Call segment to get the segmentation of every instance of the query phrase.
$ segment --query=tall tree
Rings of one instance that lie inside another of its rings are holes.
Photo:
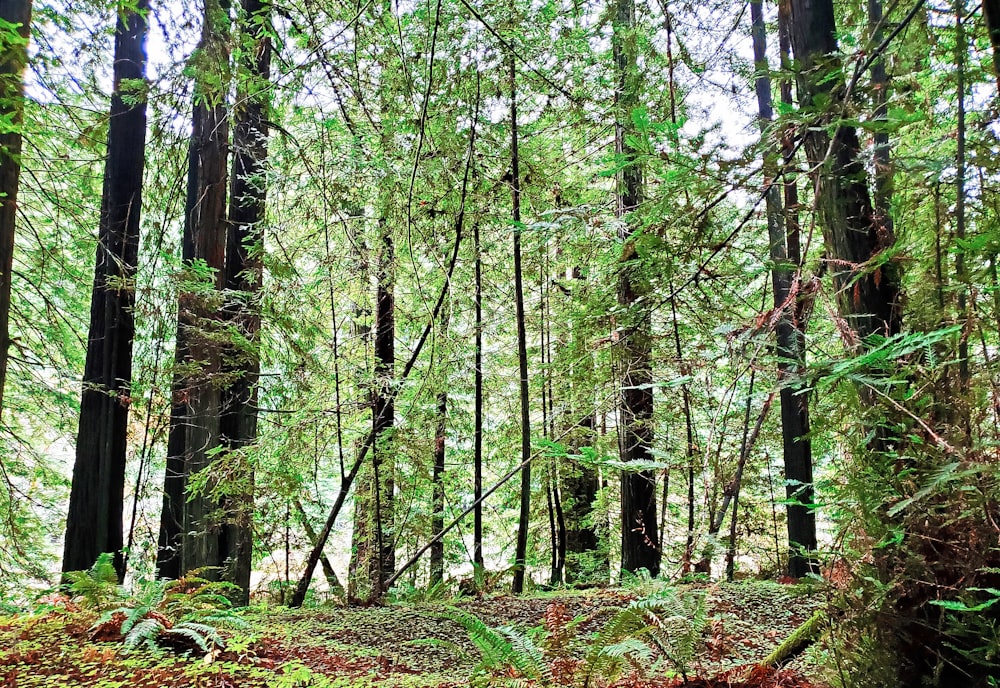
[[[801,284],[801,261],[794,224],[786,227],[781,192],[778,186],[778,151],[767,140],[772,119],[771,83],[766,55],[766,34],[762,3],[757,0],[751,2],[752,38],[757,74],[755,85],[760,128],[764,139],[762,150],[764,160],[766,219],[771,267],[773,303],[777,318],[775,327],[780,393],[782,444],[787,490],[788,575],[796,579],[816,570],[815,551],[817,547],[815,514],[811,507],[813,500],[813,471],[809,422],[808,396],[801,393],[799,378],[804,370],[805,348],[804,336],[806,324],[802,304],[812,296]]]
[[[601,552],[594,506],[600,485],[598,471],[595,467],[564,462],[559,468],[564,505],[566,559],[565,564],[567,582],[583,580],[605,581],[609,575],[607,553]],[[596,435],[596,414],[594,410],[593,377],[594,369],[592,352],[589,343],[580,331],[582,324],[571,321],[569,325],[568,341],[561,351],[571,360],[569,377],[570,397],[567,406],[567,420],[572,424],[567,446],[573,454],[582,447],[592,445]],[[579,266],[575,266],[566,272],[572,286],[570,296],[580,297],[580,292],[586,291],[586,281]]]
[[[215,478],[206,472],[221,445],[220,424],[222,405],[222,347],[225,338],[219,313],[226,281],[225,262],[228,224],[226,218],[228,142],[227,81],[229,70],[229,12],[220,0],[204,0],[201,41],[192,57],[195,79],[186,209],[182,245],[184,277],[178,303],[178,324],[175,354],[176,366],[166,468],[160,542],[157,565],[161,576],[178,576],[193,568],[224,566],[226,557]],[[197,475],[197,486],[190,480]],[[231,579],[232,571],[223,574]]]
[[[622,461],[650,461],[653,436],[653,413],[651,316],[645,298],[650,288],[643,276],[642,261],[627,221],[629,214],[639,206],[642,195],[642,171],[638,151],[630,140],[629,131],[632,114],[639,103],[639,78],[634,37],[635,25],[635,0],[615,0],[612,44],[616,81],[616,151],[621,160],[618,184],[617,215],[622,221],[621,238],[624,243],[618,285],[618,303],[630,312],[632,321],[627,324],[625,337],[621,345],[622,367],[620,417],[620,455]],[[659,574],[661,553],[657,529],[655,477],[651,470],[622,472],[621,522],[622,534],[622,569],[633,572],[644,567],[654,576]]]
[[[516,594],[523,593],[527,562],[527,547],[530,513],[531,479],[531,467],[530,463],[531,447],[526,321],[524,299],[521,242],[522,227],[521,212],[521,191],[517,97],[517,71],[513,53],[509,57],[510,112],[511,130],[511,162],[510,173],[512,196],[513,254],[515,305],[515,315],[517,331],[517,352],[518,356],[521,453],[520,500],[512,592]]]
[[[482,506],[483,480],[483,422],[484,406],[483,383],[483,345],[482,338],[483,324],[482,301],[482,248],[480,240],[480,224],[478,218],[474,222],[473,232],[474,236],[474,290],[475,312],[474,375],[474,408],[473,455],[474,467],[473,490],[474,507],[473,546],[473,564],[481,568],[485,566],[483,551],[483,513]],[[477,79],[477,104],[479,83]]]
[[[0,225],[0,414],[3,408],[3,400],[11,341],[9,326],[18,188],[20,179],[22,139],[21,127],[23,112],[24,88],[23,73],[28,61],[27,50],[30,33],[32,0],[0,0],[0,20],[6,23],[0,37],[0,117],[11,124],[0,132]]]
[[[846,84],[838,73],[836,30],[832,0],[791,0],[791,45],[799,66],[798,87],[800,107],[815,123],[804,132],[804,146],[810,166],[816,171],[816,204],[827,252],[826,263],[832,273],[839,309],[854,335],[863,340],[874,334],[890,336],[899,332],[901,326],[899,270],[894,261],[872,262],[895,243],[891,228],[874,221],[875,215],[868,189],[868,176],[861,159],[859,142],[855,128],[837,120],[833,106],[843,102]],[[832,137],[825,125],[831,125]]]
[[[127,422],[131,397],[132,355],[135,327],[133,309],[135,299],[134,280],[138,257],[146,131],[145,46],[148,29],[148,0],[118,4],[114,54],[113,82],[89,331],[75,459],[62,565],[64,571],[88,569],[102,552],[112,552],[119,577],[124,578],[123,537],[123,508],[127,442]]]
[[[447,359],[444,354],[448,332],[449,318],[448,303],[441,317],[439,348],[441,352],[438,356],[437,373],[440,377],[439,390],[436,395],[436,416],[433,453],[432,479],[431,532],[436,535],[444,528],[445,503],[444,492],[448,406]],[[444,579],[445,568],[444,563],[444,538],[438,538],[430,549],[430,580],[432,584],[440,582]]]
[[[223,501],[225,523],[222,527],[221,555],[230,562],[231,579],[243,592],[242,604],[249,603],[253,532],[253,469],[246,456],[238,451],[256,442],[257,435],[258,395],[257,383],[260,371],[260,349],[259,334],[261,323],[259,302],[262,279],[263,226],[265,221],[267,181],[266,177],[271,48],[270,29],[270,2],[266,0],[243,0],[241,18],[242,36],[239,44],[238,87],[236,95],[228,234],[226,251],[225,278],[228,301],[225,308],[232,326],[232,340],[225,365],[230,381],[224,392],[220,425],[221,439],[232,452],[229,459],[235,464],[230,473],[234,484]]]

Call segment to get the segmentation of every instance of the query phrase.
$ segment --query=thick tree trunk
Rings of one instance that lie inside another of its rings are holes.
[[[565,575],[567,583],[580,582],[605,582],[609,574],[606,552],[602,553],[594,516],[594,505],[600,485],[597,471],[590,467],[565,462],[560,468],[561,490],[565,546]],[[570,439],[569,448],[571,452],[576,452],[583,446],[590,444],[593,433],[594,417],[592,412],[579,422]]]
[[[229,449],[236,452],[254,443],[257,436],[258,393],[257,386],[260,370],[259,332],[261,323],[259,298],[262,282],[262,247],[266,205],[266,177],[271,46],[268,28],[270,4],[261,0],[243,0],[242,15],[243,52],[236,100],[228,232],[225,269],[226,290],[230,297],[224,308],[233,330],[224,365],[231,383],[223,392],[223,405],[220,426],[221,439]],[[254,476],[252,466],[245,456],[229,457],[233,464],[230,475],[234,484],[223,501],[224,519],[221,549],[226,562],[226,578],[242,589],[242,604],[248,604],[252,556],[254,497]]]
[[[395,364],[395,319],[394,302],[395,280],[395,256],[393,235],[387,223],[383,220],[382,235],[382,251],[379,258],[376,311],[375,358],[376,393],[373,409],[373,430],[376,439],[373,454],[373,462],[377,559],[373,563],[372,580],[376,582],[379,596],[384,592],[383,583],[395,571],[394,484],[394,453],[392,446],[395,421],[395,393],[393,389]]]
[[[112,552],[120,580],[124,577],[123,542],[123,507],[126,460],[128,411],[131,401],[132,351],[134,332],[134,278],[138,258],[142,181],[145,157],[146,101],[140,85],[145,78],[148,1],[141,0],[132,11],[119,10],[115,35],[114,86],[111,102],[102,201],[78,435],[62,566],[64,571],[88,569],[102,552]]]
[[[393,435],[396,391],[394,378],[395,358],[394,284],[395,268],[394,239],[386,217],[379,219],[380,243],[377,268],[375,304],[374,371],[375,378],[372,393],[372,461],[370,467],[362,469],[355,494],[355,525],[351,580],[348,585],[353,598],[366,603],[380,599],[384,593],[384,582],[395,570],[393,500],[394,482]],[[384,213],[389,204],[382,203]]]
[[[633,243],[627,241],[630,231],[623,227],[621,239],[625,241],[618,287],[618,302],[633,314],[634,321],[628,324],[628,333],[622,345],[623,369],[620,414],[620,455],[622,461],[650,461],[653,436],[653,414],[651,317],[647,305],[641,302],[649,290],[641,274],[641,259]],[[635,52],[629,37],[635,26],[634,0],[616,0],[613,38],[612,42],[617,82],[615,100],[617,107],[616,148],[624,163],[619,182],[618,216],[624,218],[639,205],[642,189],[642,173],[637,153],[626,141],[626,128],[633,110],[638,104],[638,79]],[[632,572],[644,567],[654,576],[659,574],[661,554],[657,528],[655,477],[652,471],[627,471],[622,473],[621,521],[622,535],[622,569]]]
[[[214,487],[212,475],[197,494],[189,495],[188,480],[212,464],[214,451],[220,444],[220,423],[222,399],[219,377],[221,367],[220,321],[221,291],[225,286],[225,258],[227,238],[226,205],[227,190],[228,124],[224,79],[217,73],[210,73],[213,67],[229,63],[229,16],[217,0],[206,0],[200,52],[208,58],[196,78],[187,201],[182,255],[186,268],[202,262],[211,272],[209,289],[180,293],[178,305],[177,362],[164,492],[164,508],[161,518],[161,550],[157,557],[160,574],[175,571],[181,575],[194,568],[225,566],[225,556],[218,500],[210,494]],[[217,570],[206,575],[218,576]]]
[[[892,336],[901,330],[899,270],[892,260],[875,266],[872,261],[895,243],[891,228],[877,222],[868,189],[868,177],[860,156],[856,130],[840,123],[834,126],[832,139],[826,126],[835,117],[834,106],[818,111],[816,102],[838,104],[843,97],[844,82],[831,76],[839,66],[835,56],[837,48],[832,0],[791,0],[792,18],[791,42],[799,67],[799,106],[816,121],[806,131],[804,145],[810,166],[816,169],[816,202],[827,252],[826,263],[833,276],[839,310],[844,317],[859,345],[871,335]]]
[[[14,28],[3,30],[3,50],[0,54],[0,116],[12,123],[0,135],[0,415],[2,411],[11,340],[9,326],[11,302],[13,259],[22,142],[21,125],[23,116],[24,70],[27,64],[27,47],[29,38],[32,9],[32,0],[0,0],[0,18]]]
[[[567,461],[559,466],[560,489],[565,525],[565,576],[567,582],[605,582],[609,577],[608,553],[600,550],[601,544],[593,508],[600,488],[597,468]],[[595,435],[596,413],[594,409],[593,378],[593,354],[586,338],[577,333],[572,320],[568,323],[568,342],[560,355],[570,361],[570,397],[565,416],[573,427],[567,439],[569,453],[577,453],[581,447],[592,445]],[[570,294],[581,302],[580,290],[586,290],[586,282],[579,267],[574,267],[566,273],[573,286]]]

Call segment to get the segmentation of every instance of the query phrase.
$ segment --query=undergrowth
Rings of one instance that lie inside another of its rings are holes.
[[[694,657],[709,622],[705,594],[701,591],[664,588],[619,610],[594,634],[583,636],[577,631],[583,618],[571,618],[562,602],[552,602],[547,606],[542,628],[527,631],[511,626],[493,627],[475,615],[459,609],[451,609],[445,616],[462,626],[479,655],[473,675],[473,685],[505,685],[578,686],[582,688],[596,688],[612,685],[625,674],[640,678],[651,672],[679,675],[686,683]],[[433,641],[461,652],[457,645],[443,641]]]
[[[105,641],[120,641],[125,650],[140,648],[199,652],[206,655],[216,654],[226,647],[219,628],[246,628],[247,624],[233,607],[230,596],[238,592],[238,587],[228,582],[211,581],[200,576],[203,571],[196,571],[177,580],[164,579],[139,582],[132,593],[119,584],[111,554],[101,554],[90,570],[67,573],[65,589],[73,606],[101,613],[90,629],[91,639]]]

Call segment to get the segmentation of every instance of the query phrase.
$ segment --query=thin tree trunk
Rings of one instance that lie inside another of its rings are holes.
[[[24,71],[28,61],[27,50],[30,33],[32,0],[0,0],[0,18],[12,27],[3,29],[8,43],[0,56],[0,116],[11,123],[0,135],[0,228],[0,414],[2,414],[11,340],[9,326],[11,302],[13,261],[22,142],[21,126],[23,118]]]
[[[332,593],[339,596],[343,596],[344,589],[333,567],[325,553],[320,555],[320,562],[325,578]],[[296,499],[295,504],[300,523],[309,541],[314,544],[317,540],[317,535],[309,520],[309,518],[300,500]]]
[[[439,383],[441,387],[437,395],[437,420],[435,428],[435,439],[433,457],[432,482],[433,486],[431,530],[434,534],[443,530],[445,513],[444,484],[445,473],[447,416],[448,406],[448,362],[443,355],[438,362],[438,374],[441,378]],[[444,538],[436,541],[430,551],[430,581],[431,585],[441,582],[444,578]],[[441,319],[440,346],[445,347],[448,336],[449,315],[446,309]]]
[[[695,478],[696,468],[695,461],[697,453],[696,449],[690,398],[690,391],[688,386],[686,382],[681,385],[682,395],[682,406],[685,425],[686,441],[685,450],[687,462],[686,480],[687,486],[687,530],[682,565],[682,573],[688,573],[692,571],[696,522],[695,511]],[[676,360],[682,375],[686,375],[676,307],[676,299],[671,299],[672,328]]]
[[[556,585],[562,581],[559,555],[559,546],[553,497],[554,487],[553,482],[554,478],[551,464],[551,460],[547,467],[545,479],[547,515],[548,515],[550,543],[550,572],[549,581],[550,585]]]
[[[731,502],[733,506],[733,514],[731,520],[730,537],[726,560],[726,576],[729,581],[733,581],[735,555],[737,546],[738,505],[739,495],[741,490],[743,473],[747,461],[755,445],[774,399],[774,391],[767,398],[762,408],[752,432],[749,437],[744,433],[739,462],[736,472],[732,481],[727,487],[721,507],[713,525],[715,532],[719,532],[728,506]]]
[[[766,55],[766,36],[761,1],[751,1],[752,34],[757,74],[756,83],[759,128],[764,139],[762,149],[766,187],[765,197],[774,308],[777,318],[775,330],[778,360],[783,452],[786,480],[788,552],[788,576],[799,578],[817,570],[814,553],[817,547],[816,522],[811,505],[813,501],[813,476],[807,395],[797,393],[801,387],[797,380],[804,366],[804,334],[807,323],[799,315],[803,310],[800,304],[811,295],[802,293],[796,278],[801,266],[796,227],[785,228],[781,194],[777,186],[778,154],[766,140],[773,113],[771,98],[771,83]]]
[[[956,34],[955,61],[957,84],[956,162],[955,249],[955,274],[958,285],[958,320],[963,325],[958,344],[959,392],[961,398],[959,414],[968,444],[971,431],[968,404],[970,376],[968,339],[970,335],[968,312],[968,277],[965,265],[966,215],[966,177],[967,173],[966,156],[966,67],[968,48],[964,17],[965,3],[961,0],[955,0],[955,30]]]
[[[482,335],[483,325],[482,302],[482,248],[480,238],[480,226],[478,216],[473,225],[474,245],[474,299],[475,303],[474,384],[474,412],[473,455],[474,469],[473,488],[475,505],[473,532],[473,565],[481,569],[485,567],[483,548],[483,523],[482,504],[483,476],[482,472],[483,456],[483,423],[484,407],[483,384],[483,348]],[[481,96],[481,76],[477,71],[476,84],[476,106],[473,127],[477,124],[478,113]]]
[[[142,0],[130,11],[119,8],[115,33],[114,88],[111,103],[90,323],[80,411],[79,428],[62,563],[63,571],[88,569],[102,552],[112,552],[120,580],[124,580],[123,537],[123,509],[126,463],[128,410],[131,403],[132,349],[134,334],[134,278],[138,259],[142,182],[145,157],[146,123],[146,99],[137,84],[145,79],[148,1]]]
[[[475,566],[484,567],[483,542],[483,518],[481,501],[483,485],[483,413],[484,415],[482,336],[483,323],[482,308],[482,262],[480,238],[480,228],[478,220],[474,223],[475,277],[475,298],[474,391],[474,435],[473,439],[474,481],[473,488],[476,507],[474,512],[473,561]]]
[[[541,335],[541,361],[543,374],[542,393],[542,425],[544,437],[550,440],[555,438],[555,418],[554,393],[552,377],[552,342],[549,285],[549,253],[547,243],[542,242],[539,275],[540,298],[539,303],[539,331]],[[550,526],[550,537],[552,553],[550,571],[550,584],[557,585],[563,583],[566,566],[567,538],[567,529],[560,488],[557,460],[553,459],[548,462],[546,478],[546,492]]]
[[[512,593],[517,594],[523,592],[525,579],[528,531],[530,514],[531,474],[530,463],[531,447],[529,401],[529,388],[526,334],[526,319],[524,301],[521,248],[520,172],[519,167],[516,73],[514,57],[509,55],[509,69],[511,133],[511,164],[515,313],[517,324],[517,345],[519,369],[519,387],[521,426],[521,474],[519,520],[517,535]]]

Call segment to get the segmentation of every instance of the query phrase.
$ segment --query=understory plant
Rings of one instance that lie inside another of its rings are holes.
[[[680,591],[675,588],[666,588],[634,602],[616,612],[596,633],[584,637],[578,630],[583,618],[571,618],[562,602],[553,602],[546,609],[543,628],[527,632],[511,626],[491,627],[478,617],[462,610],[452,610],[446,615],[463,627],[480,656],[472,681],[479,685],[507,685],[578,686],[582,688],[597,688],[610,685],[627,673],[641,676],[660,669],[678,674],[686,681],[697,649],[708,623],[705,595],[702,591]]]
[[[172,649],[178,651],[197,651],[208,655],[224,649],[225,643],[219,631],[220,627],[241,628],[248,626],[232,605],[230,597],[239,590],[229,582],[212,581],[200,576],[205,572],[200,570],[176,580],[165,579],[140,581],[131,594],[119,585],[111,554],[102,554],[90,570],[66,573],[67,591],[78,606],[101,613],[91,628],[91,639],[121,642],[125,648]]]

